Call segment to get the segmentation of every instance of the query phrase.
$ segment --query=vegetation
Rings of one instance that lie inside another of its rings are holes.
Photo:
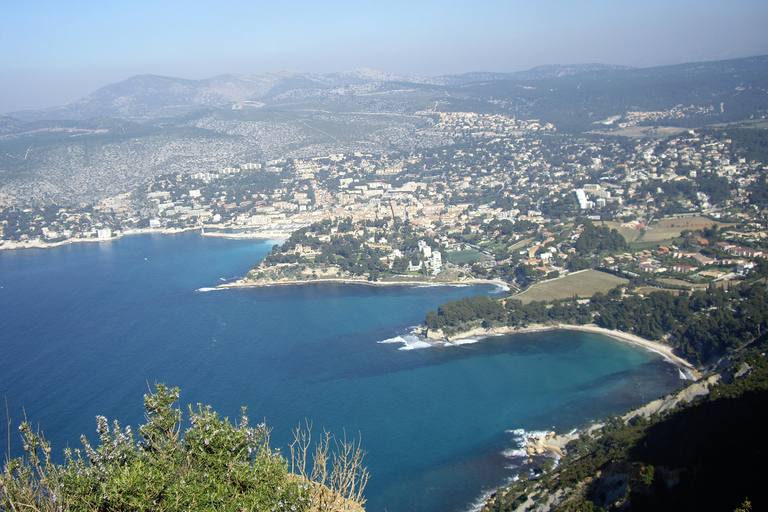
[[[312,454],[310,450],[311,429],[296,429],[296,438],[305,440],[303,451],[292,452],[291,467],[302,469],[296,474],[289,472],[289,463],[280,453],[269,446],[269,430],[263,423],[251,428],[244,408],[239,422],[231,423],[207,406],[189,406],[189,427],[181,434],[182,411],[174,406],[180,391],[158,383],[155,392],[144,396],[147,423],[139,428],[140,440],[135,443],[130,425],[122,429],[116,420],[111,426],[103,416],[96,417],[100,444],[95,446],[82,436],[83,449],[65,450],[65,464],[52,462],[50,444],[25,421],[19,426],[24,442],[25,456],[7,460],[0,481],[0,511],[30,510],[51,511],[68,510],[115,511],[164,510],[171,511],[202,510],[242,511],[271,510],[308,511],[354,509],[364,502],[362,492],[367,481],[367,472],[362,466],[363,454],[358,443],[345,438],[338,442],[327,432]]]
[[[628,280],[610,273],[592,269],[577,273],[572,273],[556,280],[543,281],[533,285],[521,293],[514,296],[514,300],[518,300],[525,304],[533,301],[543,301],[548,302],[556,300],[566,300],[575,297],[588,298],[599,292],[606,293],[617,286],[628,285]]]
[[[619,251],[626,250],[627,246],[625,238],[615,229],[612,229],[606,226],[596,226],[590,222],[586,222],[581,234],[577,240],[575,246],[576,251],[582,256],[584,256],[606,252],[610,253]]]
[[[318,269],[324,266],[335,266],[343,275],[364,277],[371,281],[375,281],[394,276],[427,276],[434,270],[424,250],[443,252],[435,240],[418,236],[409,225],[398,225],[396,221],[385,220],[368,222],[361,226],[353,223],[351,219],[337,219],[318,222],[295,231],[282,245],[275,245],[262,262],[260,269],[278,266],[282,264],[295,264],[312,265],[308,268]]]
[[[749,462],[761,458],[765,451],[762,441],[763,427],[768,418],[764,405],[768,397],[768,362],[763,354],[767,346],[763,336],[762,344],[746,352],[734,361],[723,379],[713,386],[709,394],[692,403],[682,402],[668,414],[634,415],[628,420],[613,415],[605,420],[601,428],[585,433],[567,445],[568,455],[556,469],[549,468],[537,478],[524,478],[495,494],[483,510],[497,512],[522,510],[529,497],[536,496],[538,503],[549,503],[549,511],[568,511],[624,510],[629,511],[748,510],[768,503],[768,493],[762,481],[762,473]]]
[[[621,287],[616,287],[607,294],[598,292],[586,303],[581,303],[575,298],[549,301],[532,301],[526,304],[509,297],[502,302],[482,297],[449,302],[427,313],[425,321],[427,328],[455,333],[467,330],[481,323],[485,327],[500,325],[511,327],[524,327],[531,324],[559,323],[580,325],[592,323],[607,329],[624,331],[649,339],[662,341],[672,346],[678,354],[695,364],[704,364],[744,346],[768,331],[768,292],[763,280],[768,274],[768,264],[763,261],[751,274],[753,281],[728,288],[714,287],[676,295],[668,291],[655,291],[646,296],[622,294]]]

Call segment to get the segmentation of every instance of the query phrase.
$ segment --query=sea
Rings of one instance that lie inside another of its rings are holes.
[[[97,442],[95,416],[100,415],[137,429],[144,421],[142,396],[157,383],[181,387],[180,406],[202,403],[235,421],[244,405],[252,422],[264,421],[271,430],[271,445],[286,452],[293,428],[310,421],[317,436],[323,431],[360,440],[371,477],[365,491],[368,512],[461,512],[475,509],[487,493],[513,479],[529,462],[522,450],[525,438],[536,431],[569,431],[653,399],[684,384],[679,369],[654,352],[598,334],[569,331],[551,331],[493,337],[453,346],[429,344],[410,334],[430,310],[447,301],[480,294],[499,297],[507,292],[498,286],[375,286],[327,283],[218,290],[215,286],[241,278],[280,241],[216,238],[189,232],[171,235],[144,234],[98,243],[75,243],[54,248],[0,251],[0,393],[6,401],[8,421],[0,422],[1,453],[21,456],[18,426],[24,418],[45,434],[60,461],[64,447],[80,448],[80,435]]]

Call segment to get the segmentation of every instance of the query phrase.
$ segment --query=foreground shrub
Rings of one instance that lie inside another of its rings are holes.
[[[269,431],[263,423],[251,428],[244,408],[239,421],[232,424],[205,405],[189,406],[189,428],[181,434],[182,411],[174,406],[180,391],[158,383],[155,392],[144,396],[147,423],[139,428],[140,440],[135,441],[130,426],[123,428],[116,421],[111,424],[102,416],[97,417],[98,446],[92,446],[85,436],[81,437],[83,449],[65,450],[65,463],[61,466],[50,461],[51,447],[40,434],[33,432],[26,420],[20,428],[24,441],[25,456],[7,460],[0,481],[0,511],[38,510],[140,511],[147,510],[184,511],[188,510],[291,511],[332,510],[323,504],[335,503],[333,510],[353,505],[338,492],[348,490],[351,477],[357,503],[363,503],[362,491],[368,474],[361,466],[363,453],[354,442],[335,443],[343,451],[332,455],[344,468],[354,467],[353,475],[341,478],[342,488],[334,489],[334,481],[312,482],[307,477],[289,472],[287,459],[269,446]],[[327,436],[321,453],[327,457],[314,466],[325,465],[333,437]],[[340,499],[321,499],[329,493]]]

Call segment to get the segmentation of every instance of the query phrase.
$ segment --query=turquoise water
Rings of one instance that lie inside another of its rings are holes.
[[[419,344],[406,333],[422,321],[426,312],[446,301],[472,295],[501,293],[497,287],[379,287],[327,284],[249,289],[198,291],[241,276],[270,249],[274,241],[225,240],[187,233],[178,235],[139,235],[99,244],[73,244],[50,250],[0,251],[0,394],[8,398],[13,438],[25,411],[31,423],[40,425],[58,453],[66,445],[78,447],[80,433],[95,441],[95,417],[98,413],[134,426],[143,422],[142,397],[150,383],[161,382],[181,387],[181,404],[203,402],[234,419],[245,404],[253,421],[262,418],[273,428],[272,444],[286,446],[291,430],[306,418],[317,428],[361,437],[372,476],[366,493],[369,511],[466,511],[483,493],[513,476],[521,460],[514,456],[516,430],[568,429],[649,400],[680,385],[678,370],[650,352],[598,335],[565,331],[508,336],[462,346],[405,349]],[[20,454],[16,442],[11,455]],[[0,436],[7,436],[3,422]]]

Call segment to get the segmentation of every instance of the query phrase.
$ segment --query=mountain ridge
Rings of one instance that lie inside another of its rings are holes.
[[[537,120],[554,128],[545,136],[577,135],[630,125],[639,133],[653,126],[688,129],[732,123],[763,124],[768,115],[768,55],[740,59],[648,68],[631,68],[609,65],[545,66],[510,74],[477,73],[442,77],[411,77],[361,69],[326,75],[280,70],[258,75],[222,74],[201,81],[143,74],[99,89],[90,95],[62,107],[0,116],[0,196],[35,201],[86,202],[124,192],[154,176],[169,173],[209,172],[244,162],[263,162],[274,159],[307,158],[344,153],[400,154],[459,143],[465,135],[451,134],[438,126],[441,114],[461,112],[520,120]]]
[[[229,73],[198,80],[151,74],[134,75],[125,80],[101,87],[90,94],[60,106],[37,110],[25,110],[8,113],[7,116],[26,122],[46,120],[82,120],[97,117],[110,117],[146,121],[183,115],[204,107],[222,108],[245,102],[257,102],[296,89],[304,90],[309,89],[330,90],[341,87],[352,88],[349,92],[355,93],[354,86],[400,83],[428,86],[459,86],[474,82],[552,78],[576,75],[580,73],[632,69],[625,66],[597,64],[539,66],[526,71],[505,73],[474,72],[456,75],[446,75],[432,77],[391,73],[365,68],[326,74],[308,73],[290,70],[272,70],[259,75]]]

